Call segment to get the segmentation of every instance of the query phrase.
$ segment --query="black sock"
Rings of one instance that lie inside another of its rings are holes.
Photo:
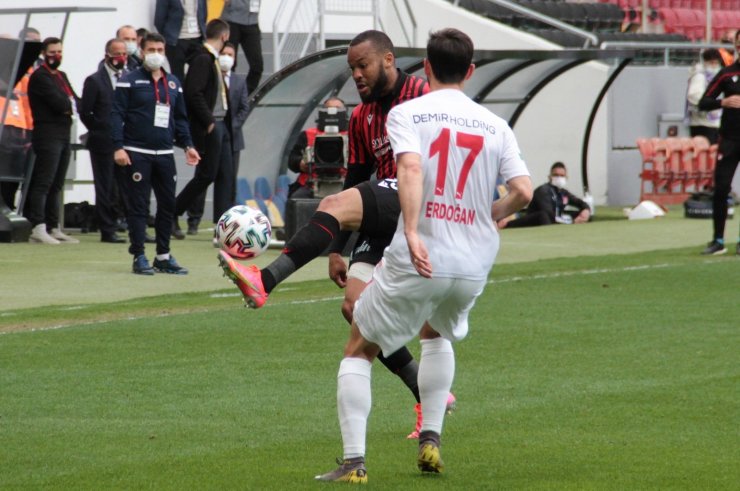
[[[418,364],[414,359],[407,347],[403,347],[387,357],[379,353],[378,358],[382,364],[401,379],[411,391],[418,403],[420,400],[419,390],[417,381],[418,373]]]
[[[288,242],[284,248],[282,254],[262,271],[262,282],[267,293],[271,292],[274,287],[306,264],[323,253],[340,231],[340,224],[333,216],[325,212],[317,211],[311,218]]]

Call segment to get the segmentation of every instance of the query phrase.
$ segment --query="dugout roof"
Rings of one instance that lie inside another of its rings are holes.
[[[312,54],[286,67],[265,81],[250,98],[252,109],[243,129],[246,149],[250,155],[259,155],[261,168],[285,170],[288,153],[318,106],[328,95],[337,94],[351,108],[360,103],[346,60],[347,46],[332,48]],[[465,85],[465,92],[476,101],[484,105],[509,122],[510,126],[515,127],[518,119],[537,93],[561,75],[578,66],[590,61],[608,61],[615,66],[596,99],[592,103],[592,110],[583,136],[581,169],[584,188],[588,189],[587,163],[588,145],[592,124],[600,104],[613,81],[634,56],[634,52],[629,50],[578,49],[574,50],[513,50],[475,51],[473,62],[477,65],[474,75]],[[412,48],[395,48],[397,66],[406,72],[423,76],[424,49]]]

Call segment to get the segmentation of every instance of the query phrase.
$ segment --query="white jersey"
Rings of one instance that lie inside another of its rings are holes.
[[[519,176],[529,176],[528,169],[523,161],[513,132],[505,121],[471,100],[461,90],[443,89],[434,91],[395,107],[389,113],[386,125],[394,155],[410,152],[421,155],[423,178],[423,192],[418,228],[419,235],[427,247],[434,276],[479,280],[486,278],[495,260],[499,246],[499,235],[491,213],[497,179],[500,175],[505,182]],[[384,260],[389,268],[415,273],[414,267],[411,263],[401,214],[395,235],[384,255]]]

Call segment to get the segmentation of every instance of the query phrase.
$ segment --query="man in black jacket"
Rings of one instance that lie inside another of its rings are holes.
[[[122,243],[126,241],[117,235],[117,220],[113,193],[115,165],[113,158],[114,149],[111,137],[110,115],[112,110],[113,95],[115,84],[123,74],[127,63],[127,51],[125,41],[113,38],[107,42],[105,48],[105,57],[102,65],[97,72],[87,77],[84,84],[79,116],[89,131],[86,144],[90,154],[94,181],[97,213],[102,242],[113,243]]]
[[[63,233],[60,227],[60,216],[61,194],[70,158],[70,134],[73,118],[79,105],[79,99],[73,90],[66,74],[58,69],[62,61],[63,47],[60,38],[48,37],[42,43],[42,55],[45,61],[31,76],[29,82],[29,100],[34,122],[32,145],[36,158],[29,186],[24,214],[33,227],[29,241],[47,244],[78,243],[79,241]]]
[[[196,202],[201,194],[214,182],[213,213],[216,219],[233,205],[232,190],[234,179],[231,146],[230,114],[228,91],[218,61],[219,53],[229,36],[229,25],[220,19],[213,19],[206,27],[206,42],[196,56],[191,59],[183,89],[190,125],[190,131],[195,146],[202,158],[200,165],[196,168],[194,176],[177,196],[175,215],[175,238],[185,238],[177,225],[177,218]]]
[[[715,167],[714,176],[713,212],[713,239],[703,251],[703,255],[719,255],[727,252],[724,241],[725,224],[728,213],[728,199],[734,174],[740,160],[740,58],[730,65],[724,68],[712,79],[699,103],[699,111],[709,111],[722,108],[719,135],[718,161]],[[735,45],[736,51],[740,52],[740,29],[735,33]],[[740,237],[736,246],[736,254],[740,255]]]
[[[236,205],[236,178],[238,173],[240,153],[245,147],[243,135],[241,131],[249,112],[248,92],[245,75],[232,73],[236,54],[235,46],[227,41],[222,49],[219,58],[219,63],[228,91],[231,118],[230,119],[231,129],[233,173],[231,203]],[[197,235],[198,227],[204,213],[206,195],[204,191],[188,210],[188,235]],[[217,222],[220,216],[215,216],[213,222]],[[224,183],[217,181],[222,185]]]
[[[499,228],[510,228],[546,225],[558,223],[565,224],[588,222],[591,216],[590,208],[588,204],[565,189],[567,176],[565,165],[561,162],[556,162],[551,167],[547,183],[540,186],[534,191],[533,198],[527,209],[526,214],[519,218],[511,220],[507,219],[500,220],[498,224]]]

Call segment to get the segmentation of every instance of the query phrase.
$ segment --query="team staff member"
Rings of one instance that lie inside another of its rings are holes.
[[[164,63],[165,40],[160,34],[149,33],[142,41],[144,60],[143,66],[125,75],[116,85],[111,123],[115,163],[124,167],[124,172],[118,174],[122,189],[129,197],[128,223],[130,243],[129,252],[134,256],[133,269],[134,274],[152,275],[156,271],[177,274],[187,274],[187,270],[179,265],[170,254],[170,240],[175,204],[176,169],[173,153],[173,142],[185,148],[186,160],[189,165],[197,165],[200,156],[193,146],[187,122],[187,113],[180,83],[175,76],[166,74],[162,67]],[[156,241],[156,257],[152,267],[145,255],[144,245],[150,192],[153,188],[157,201],[157,210],[155,219]]]
[[[46,244],[75,243],[80,242],[61,231],[59,222],[60,218],[61,194],[70,158],[70,136],[72,121],[80,102],[64,72],[58,69],[62,62],[63,46],[59,38],[49,37],[43,41],[42,55],[45,62],[30,76],[28,91],[34,126],[32,145],[36,158],[30,182],[24,214],[33,227],[29,240]]]
[[[97,72],[87,77],[84,82],[80,114],[81,119],[89,131],[86,146],[90,152],[91,164],[94,178],[96,210],[102,242],[111,243],[122,243],[126,240],[117,235],[117,218],[115,209],[114,176],[116,166],[113,157],[114,148],[111,138],[110,118],[115,85],[122,76],[127,64],[127,54],[125,42],[121,39],[115,38],[106,42],[104,59]]]
[[[395,231],[400,208],[396,186],[396,165],[384,125],[390,109],[429,91],[423,79],[404,73],[396,67],[393,43],[385,33],[373,29],[358,34],[350,43],[347,58],[362,104],[355,107],[350,118],[348,137],[348,166],[343,191],[323,198],[315,215],[290,240],[279,257],[264,269],[243,266],[222,252],[220,258],[224,270],[237,284],[249,305],[256,308],[264,305],[268,294],[276,285],[331,246],[329,273],[338,286],[346,289],[341,312],[349,323],[352,319],[354,303],[371,277],[373,268],[380,260]],[[403,347],[379,359],[389,370],[401,378],[416,398],[417,430],[421,425],[421,410],[417,382],[418,365],[407,348]],[[348,235],[351,230],[358,230],[360,235],[353,253],[349,273],[341,254]],[[374,171],[378,181],[369,181]],[[454,404],[454,396],[450,395],[449,405]],[[415,429],[408,437],[418,437]]]
[[[232,72],[236,55],[235,46],[227,41],[222,49],[218,60],[228,92],[230,112],[233,176],[231,184],[230,202],[236,205],[236,177],[238,173],[240,154],[245,147],[242,128],[249,113],[248,93],[245,76]],[[188,235],[196,235],[198,231],[198,226],[203,215],[206,197],[206,192],[203,192],[188,210]],[[226,184],[218,180],[222,185]]]
[[[232,195],[234,177],[231,148],[230,107],[227,89],[218,60],[220,51],[229,37],[229,25],[224,21],[215,18],[209,22],[206,28],[206,40],[198,54],[191,61],[184,85],[184,93],[193,141],[203,158],[193,177],[177,196],[175,224],[178,230],[176,238],[184,238],[177,224],[177,218],[198,201],[200,194],[205,192],[210,184],[214,182],[213,210],[214,222],[217,222],[221,215],[235,204]]]
[[[724,242],[725,223],[727,218],[728,210],[727,200],[731,189],[731,185],[735,171],[740,160],[740,57],[735,62],[719,71],[712,80],[699,103],[699,110],[704,111],[710,111],[722,108],[719,133],[720,137],[718,152],[720,158],[715,167],[714,178],[715,184],[713,198],[713,239],[702,253],[706,255],[719,255],[727,252]],[[740,29],[735,34],[734,42],[736,51],[740,52]],[[740,255],[740,239],[737,240],[736,253]],[[723,99],[718,99],[719,95],[723,95]]]

